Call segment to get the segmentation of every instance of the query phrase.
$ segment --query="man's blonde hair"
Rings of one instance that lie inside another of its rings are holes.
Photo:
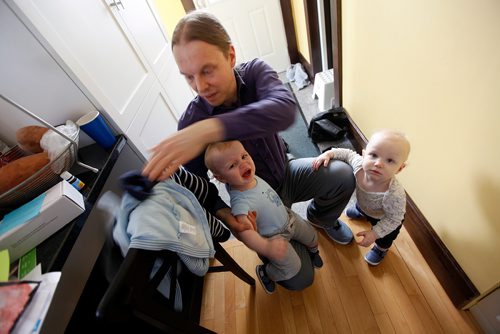
[[[171,44],[172,49],[177,45],[194,41],[201,41],[216,46],[227,58],[229,53],[229,47],[232,43],[230,37],[220,21],[211,13],[201,10],[195,10],[186,14],[177,24],[173,32]]]

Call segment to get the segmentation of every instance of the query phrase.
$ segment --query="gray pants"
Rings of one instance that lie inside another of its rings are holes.
[[[327,167],[322,167],[315,171],[311,168],[314,158],[302,158],[290,160],[287,167],[283,184],[277,191],[286,207],[291,207],[292,203],[305,201],[313,199],[309,205],[307,211],[307,218],[311,221],[318,224],[333,224],[338,218],[347,204],[355,188],[355,180],[352,169],[349,165],[341,161],[335,160],[330,161]]]
[[[288,213],[288,223],[283,231],[271,237],[280,236],[288,240],[294,240],[299,242],[306,247],[307,250],[317,246],[318,239],[316,230],[311,225],[290,209],[287,209]],[[301,265],[301,259],[290,243],[283,259],[279,261],[270,261],[266,267],[266,272],[269,278],[274,281],[282,281],[290,279],[296,275],[300,271]]]
[[[324,224],[334,224],[347,204],[355,188],[355,179],[351,168],[348,164],[336,160],[332,160],[327,167],[323,167],[316,171],[312,170],[312,162],[314,158],[303,158],[290,160],[286,170],[284,182],[278,192],[284,204],[289,208],[294,203],[313,199],[309,205],[307,212],[307,218],[315,223]],[[289,290],[302,290],[311,285],[314,279],[314,270],[308,250],[305,246],[292,240],[291,244],[300,259],[301,267],[298,273],[290,279],[276,282]]]

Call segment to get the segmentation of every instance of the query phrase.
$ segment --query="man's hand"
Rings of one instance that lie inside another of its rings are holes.
[[[216,214],[217,218],[221,219],[230,229],[233,234],[239,239],[238,234],[243,231],[248,230],[252,230],[257,231],[256,220],[256,212],[254,211],[249,212],[247,216],[243,216],[242,219],[236,219],[231,213],[230,208],[224,208],[219,210],[218,210]]]
[[[150,160],[143,169],[142,174],[152,181],[159,180],[164,180],[171,176],[182,165],[190,161],[202,153],[205,148],[209,143],[222,140],[224,132],[222,123],[218,120],[213,118],[198,122],[169,136],[153,148],[151,150],[152,154]]]
[[[363,239],[357,242],[360,245],[364,247],[367,247],[371,245],[378,237],[376,233],[372,230],[368,230],[370,231],[362,231],[357,233],[356,236],[361,237],[363,237]]]

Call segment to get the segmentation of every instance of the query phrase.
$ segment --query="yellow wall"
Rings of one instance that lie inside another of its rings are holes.
[[[173,31],[178,21],[185,15],[185,11],[180,0],[155,0],[156,7],[162,21],[167,32],[169,39],[171,39]]]
[[[309,51],[307,30],[306,23],[305,10],[303,0],[291,0],[292,8],[292,13],[294,21],[294,26],[296,34],[297,47],[299,51],[308,63],[310,63],[310,55]]]
[[[365,135],[369,136],[378,128],[391,127],[403,130],[411,137],[412,150],[408,166],[399,177],[411,197],[477,288],[482,294],[500,282],[500,39],[500,0],[438,0],[402,1],[398,0],[370,1],[351,0],[342,2],[343,82],[343,105]]]

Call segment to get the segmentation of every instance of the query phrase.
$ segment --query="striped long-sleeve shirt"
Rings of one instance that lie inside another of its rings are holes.
[[[214,216],[216,208],[215,206],[216,202],[219,197],[217,187],[212,183],[207,180],[188,171],[185,168],[181,167],[177,172],[173,174],[171,178],[178,184],[190,190],[198,200],[204,209],[206,214],[212,237],[215,241],[224,242],[230,237],[230,231]]]

